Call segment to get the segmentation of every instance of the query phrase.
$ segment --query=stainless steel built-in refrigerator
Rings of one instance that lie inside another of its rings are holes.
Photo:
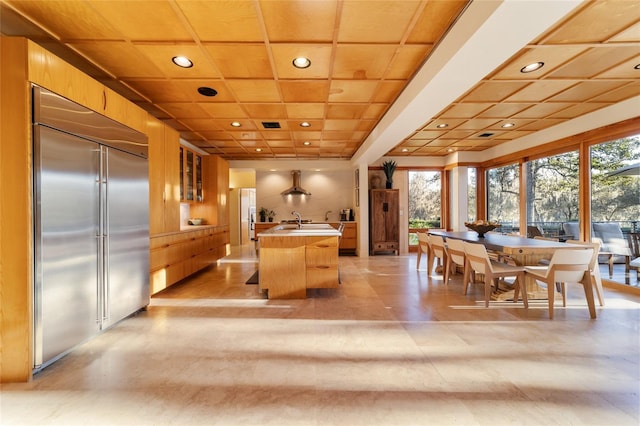
[[[42,88],[33,86],[34,192],[34,369],[39,370],[67,353],[76,346],[122,319],[148,305],[149,299],[148,169],[146,136]]]

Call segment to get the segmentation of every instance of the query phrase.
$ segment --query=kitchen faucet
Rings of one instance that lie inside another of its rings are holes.
[[[302,219],[300,213],[296,211],[292,211],[291,214],[296,216],[296,217],[298,224],[298,229],[301,229],[302,225]]]
[[[331,211],[327,211],[325,214],[325,222],[328,222],[329,218],[329,214],[333,212]]]

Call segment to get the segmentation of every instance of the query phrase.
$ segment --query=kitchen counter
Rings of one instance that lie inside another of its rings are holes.
[[[340,232],[328,224],[303,224],[299,230],[297,225],[285,224],[277,224],[268,230],[258,234],[260,241],[259,264],[259,287],[261,291],[266,291],[269,299],[285,299],[306,298],[306,290],[314,288],[337,288],[339,283],[338,276],[338,249]]]

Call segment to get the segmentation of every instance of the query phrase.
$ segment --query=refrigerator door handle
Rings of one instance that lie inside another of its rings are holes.
[[[103,216],[103,226],[102,230],[103,238],[103,244],[104,256],[100,258],[103,259],[103,270],[101,287],[102,289],[102,321],[106,322],[110,319],[109,288],[109,209],[109,181],[108,177],[109,171],[108,152],[108,148],[102,146],[101,152],[102,174],[102,184],[104,189],[102,201],[103,208],[100,209]]]
[[[102,208],[98,208],[98,226],[96,234],[98,249],[97,281],[96,292],[97,296],[96,317],[96,323],[100,328],[103,321],[103,317],[104,297],[102,289],[103,288],[104,266],[103,262],[99,260],[104,258],[104,222],[105,218]],[[104,179],[103,156],[103,151],[100,146],[96,151],[97,168],[98,174],[96,178],[96,182],[98,186],[98,200],[100,207],[104,202]]]

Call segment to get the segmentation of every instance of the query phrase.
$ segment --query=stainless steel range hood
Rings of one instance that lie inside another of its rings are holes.
[[[281,193],[281,195],[310,195],[312,194],[300,186],[300,176],[301,172],[298,170],[291,171],[293,181],[293,185],[289,188]]]

